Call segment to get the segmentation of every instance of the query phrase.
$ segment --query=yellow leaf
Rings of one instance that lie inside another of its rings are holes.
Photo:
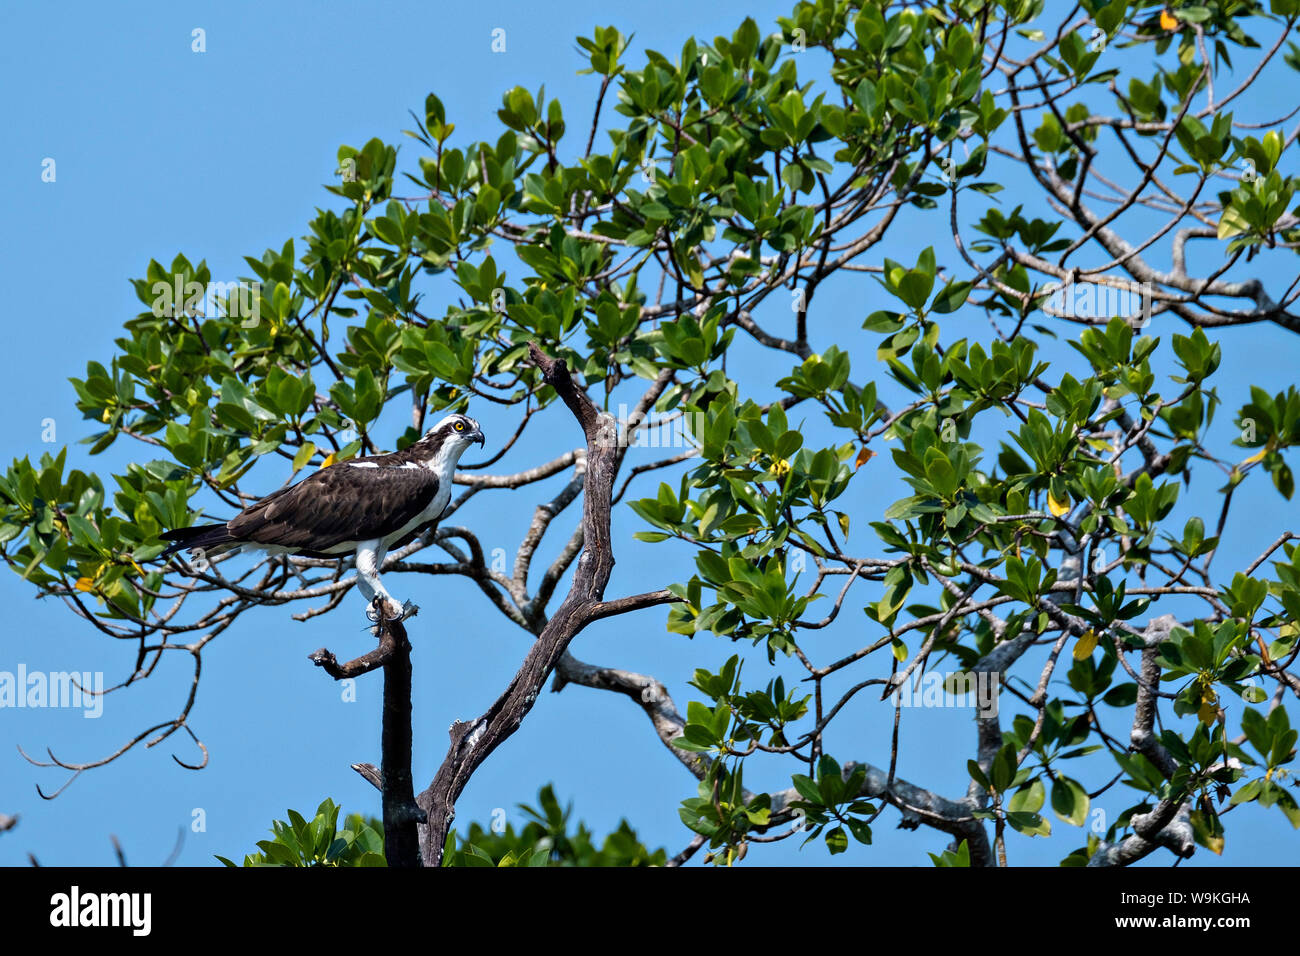
[[[1230,205],[1223,210],[1217,229],[1217,239],[1222,240],[1247,231],[1249,227],[1249,223],[1238,208]]]
[[[1088,629],[1077,640],[1073,653],[1074,660],[1079,661],[1090,657],[1098,642],[1097,636],[1094,630]]]
[[[325,459],[322,464],[321,468],[329,467],[330,465],[334,464],[335,460],[335,453],[331,452]]]
[[[1055,498],[1049,490],[1048,499],[1048,506],[1050,511],[1054,516],[1059,517],[1069,512],[1071,508],[1071,504],[1068,499],[1061,501]]]
[[[295,455],[293,462],[293,468],[295,472],[299,470],[307,464],[317,451],[314,442],[308,441],[303,444]]]
[[[1221,856],[1224,848],[1225,840],[1224,835],[1208,836],[1206,842],[1207,848],[1216,854]]]
[[[1269,447],[1267,445],[1257,453],[1244,460],[1241,464],[1244,465],[1252,464],[1261,461],[1266,456],[1269,451]]]
[[[1173,16],[1167,9],[1162,9],[1159,18],[1159,22],[1162,29],[1171,31],[1180,29],[1180,21]]]
[[[88,577],[80,577],[75,584],[77,590],[84,592],[92,592],[94,589],[94,580]]]
[[[103,413],[102,420],[104,423],[108,423],[111,418],[111,409],[105,408]]]
[[[1198,718],[1204,723],[1209,725],[1216,719],[1218,711],[1214,701],[1206,699],[1202,704],[1198,711]]]

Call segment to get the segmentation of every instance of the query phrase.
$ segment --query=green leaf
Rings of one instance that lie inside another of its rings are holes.
[[[1053,811],[1058,818],[1075,826],[1081,826],[1086,818],[1090,804],[1089,796],[1082,786],[1075,781],[1062,775],[1058,775],[1052,786],[1051,797]]]
[[[973,287],[970,282],[953,280],[948,283],[936,295],[931,305],[931,311],[941,314],[951,313],[965,303]]]
[[[825,834],[825,842],[831,854],[833,855],[845,852],[848,847],[848,837],[843,827],[837,826]]]
[[[1046,799],[1045,787],[1041,779],[1036,779],[1030,783],[1023,785],[1012,794],[1007,803],[1008,810],[1034,813],[1041,809]]]

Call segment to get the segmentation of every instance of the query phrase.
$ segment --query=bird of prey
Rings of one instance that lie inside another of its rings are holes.
[[[159,557],[187,550],[206,558],[235,548],[325,558],[354,555],[358,586],[368,603],[367,616],[372,619],[400,620],[415,612],[412,606],[394,601],[379,578],[386,552],[441,516],[449,504],[454,472],[462,453],[473,443],[484,444],[484,437],[476,420],[455,413],[434,425],[423,437],[402,451],[337,462],[290,486],[277,490],[223,523],[169,530],[160,536],[171,543]]]

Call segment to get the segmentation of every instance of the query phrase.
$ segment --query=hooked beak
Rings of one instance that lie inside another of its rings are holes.
[[[473,433],[469,437],[471,442],[476,441],[482,448],[485,444],[485,437],[480,429],[476,427]]]

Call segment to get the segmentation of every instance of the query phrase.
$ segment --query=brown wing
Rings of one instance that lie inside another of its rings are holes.
[[[279,490],[246,509],[226,524],[231,535],[239,540],[318,552],[348,541],[377,539],[398,530],[428,507],[439,490],[439,479],[430,469],[391,466],[359,467],[349,461],[326,467],[293,486]]]

